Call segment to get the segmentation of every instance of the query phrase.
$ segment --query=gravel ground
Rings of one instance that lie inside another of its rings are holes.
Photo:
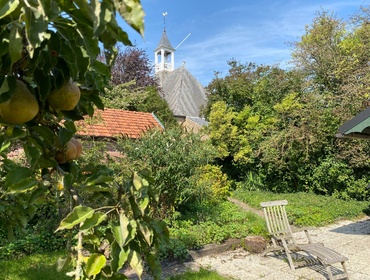
[[[268,280],[290,280],[297,279],[301,280],[306,279],[314,280],[318,279],[328,279],[326,272],[321,265],[316,264],[306,267],[302,267],[292,271],[285,260],[283,255],[277,256],[271,253],[266,257],[262,257],[258,255],[252,254],[242,249],[226,252],[216,255],[212,255],[193,260],[198,266],[217,271],[220,274],[234,279],[247,280],[261,279]],[[341,221],[335,224],[325,227],[309,230],[315,242],[323,243],[325,246],[333,249],[348,257],[347,268],[351,280],[370,280],[370,218],[367,217],[358,221]],[[305,239],[304,233],[295,233],[298,243],[303,243]],[[331,268],[334,275],[342,271],[341,265]]]
[[[298,268],[294,271],[291,270],[283,255],[268,254],[265,258],[257,254],[252,254],[242,249],[238,249],[196,258],[189,262],[183,263],[175,262],[162,264],[162,279],[165,279],[172,275],[179,274],[189,270],[197,271],[201,268],[217,271],[220,274],[234,280],[253,280],[257,279],[270,280],[315,280],[328,279],[326,271],[321,265],[317,264]],[[314,242],[321,243],[349,258],[346,264],[350,280],[370,280],[370,217],[366,217],[355,221],[344,220],[325,227],[315,228],[308,229]],[[230,199],[230,201],[238,205],[243,209],[247,211],[252,211],[259,215],[263,216],[263,212],[252,208],[242,202],[235,199]],[[307,243],[305,233],[301,231],[294,234],[298,243]],[[332,267],[332,271],[333,275],[337,275],[342,272],[342,268],[340,264]],[[135,280],[139,278],[130,270],[126,270],[125,273],[130,280]],[[150,276],[144,275],[142,280],[152,280]],[[297,228],[292,227],[293,231],[297,231]]]

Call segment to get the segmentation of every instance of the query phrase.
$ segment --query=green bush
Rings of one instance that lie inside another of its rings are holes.
[[[253,191],[254,190],[264,190],[265,188],[264,180],[266,179],[261,177],[261,175],[251,171],[249,171],[243,179],[245,179],[243,181],[234,183],[236,184],[236,188],[243,188],[247,190]]]
[[[159,200],[158,205],[153,205],[152,209],[157,211],[157,215],[161,218],[167,218],[181,207],[185,207],[191,200],[194,194],[194,188],[192,181],[196,172],[197,168],[205,165],[213,160],[215,154],[213,148],[208,141],[202,141],[201,135],[185,132],[180,128],[172,128],[165,131],[153,131],[145,134],[139,140],[135,141],[131,139],[120,139],[118,142],[118,148],[125,156],[122,160],[122,165],[134,169],[139,169],[146,168],[152,171],[153,179],[153,184],[159,193]]]
[[[199,203],[203,201],[208,201],[216,203],[223,200],[229,196],[232,183],[233,182],[229,181],[226,174],[222,173],[221,167],[215,165],[207,164],[198,168],[196,173],[194,176],[194,185],[193,199]]]
[[[320,194],[329,195],[333,195],[338,198],[347,199],[354,199],[362,201],[370,200],[370,192],[368,188],[368,179],[364,178],[358,179],[355,178],[353,169],[349,168],[347,164],[333,157],[328,157],[321,161],[319,165],[312,170],[312,175],[308,176],[307,185],[307,190]]]
[[[50,251],[61,250],[66,247],[66,239],[65,239],[59,235],[45,232],[40,234],[30,233],[24,236],[18,237],[13,241],[8,242],[8,241],[0,243],[0,259],[14,259],[26,256],[37,253],[41,253]]]
[[[68,238],[61,233],[54,233],[55,227],[48,227],[52,224],[54,224],[57,219],[53,221],[41,219],[36,225],[30,225],[26,230],[20,231],[16,231],[14,240],[8,240],[4,231],[0,231],[0,259],[15,259],[37,253],[39,253],[62,250],[66,248]]]
[[[185,244],[187,249],[196,249],[208,244],[219,244],[231,238],[242,238],[251,235],[261,235],[266,236],[265,222],[262,218],[251,212],[247,212],[236,205],[228,201],[226,201],[216,205],[209,203],[194,205],[191,211],[182,216],[181,219],[173,221],[169,228],[171,237]]]
[[[179,240],[174,238],[170,238],[170,241],[166,244],[162,244],[160,247],[159,255],[160,253],[160,259],[173,260],[184,260],[188,259],[189,255],[188,248],[187,248],[185,243]]]
[[[60,220],[58,208],[54,202],[50,201],[37,208],[35,213],[30,221],[26,224],[24,228],[14,230],[14,239],[9,240],[6,234],[6,225],[0,225],[0,259],[13,259],[18,258],[36,253],[41,253],[45,252],[61,250],[66,248],[67,238],[60,233],[54,233]]]

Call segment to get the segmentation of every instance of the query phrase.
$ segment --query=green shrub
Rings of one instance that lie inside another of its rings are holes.
[[[161,219],[168,218],[172,215],[174,211],[178,211],[179,207],[186,207],[187,203],[190,203],[194,193],[194,187],[191,181],[196,172],[197,168],[205,165],[213,160],[215,155],[213,146],[207,141],[203,141],[200,135],[193,133],[184,132],[181,128],[172,128],[165,131],[154,131],[144,134],[139,140],[135,141],[128,139],[120,139],[118,142],[118,149],[126,155],[122,160],[123,165],[134,169],[138,167],[151,170],[153,177],[153,184],[159,193],[159,201],[157,205],[153,205],[152,208]]]
[[[232,182],[228,180],[227,175],[222,172],[220,166],[208,164],[198,168],[196,173],[194,176],[194,185],[195,185],[193,194],[194,200],[200,203],[203,201],[217,202],[226,199],[229,195]]]
[[[368,188],[368,180],[364,177],[357,179],[355,178],[353,169],[349,168],[347,164],[333,157],[328,157],[321,161],[319,165],[312,170],[312,175],[308,176],[307,183],[307,190],[320,194],[329,195],[333,195],[338,198],[347,199],[354,199],[362,201],[370,200],[370,192]]]
[[[32,254],[60,250],[66,248],[67,239],[60,233],[54,233],[60,220],[58,208],[54,202],[51,201],[39,206],[33,216],[25,226],[24,228],[14,230],[14,238],[9,241],[5,233],[7,228],[3,228],[0,224],[0,259],[13,259],[18,258]]]
[[[0,240],[0,259],[14,259],[26,256],[37,253],[41,253],[45,252],[61,250],[66,248],[66,239],[60,234],[55,234],[52,232],[43,232],[37,233],[31,230],[26,234],[22,234],[17,235],[13,241],[8,241],[5,239]]]
[[[173,260],[184,260],[188,259],[189,255],[188,250],[185,243],[179,240],[174,238],[170,238],[170,241],[166,244],[162,244],[162,246],[160,246],[160,252],[159,250],[160,258],[160,259]]]
[[[265,188],[264,180],[266,179],[261,176],[261,175],[251,171],[250,170],[244,178],[243,179],[245,180],[238,182],[235,183],[237,189],[238,188],[242,188],[246,190],[252,191],[259,190],[264,190]]]
[[[261,235],[266,236],[266,231],[264,221],[262,218],[251,212],[248,212],[242,209],[238,206],[228,201],[216,204],[207,203],[194,205],[192,211],[183,215],[181,220],[172,221],[172,224],[169,229],[170,231],[170,236],[180,241],[185,244],[186,248],[191,249],[196,249],[208,244],[219,244],[231,238],[242,238],[249,235]]]

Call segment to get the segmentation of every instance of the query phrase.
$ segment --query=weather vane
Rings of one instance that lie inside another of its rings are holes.
[[[166,12],[162,12],[163,17],[164,21],[164,30],[166,28],[165,23],[166,25],[165,20],[165,19],[168,13]]]

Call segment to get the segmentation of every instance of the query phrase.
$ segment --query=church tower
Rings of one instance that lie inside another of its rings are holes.
[[[187,117],[192,117],[199,118],[200,114],[200,109],[206,105],[206,101],[207,99],[204,87],[197,80],[186,68],[184,63],[180,68],[175,69],[174,53],[176,50],[171,44],[167,36],[165,25],[163,31],[158,47],[154,50],[155,58],[155,73],[163,92],[163,97],[167,102],[174,115],[181,123],[185,121]],[[164,18],[168,13],[163,13]]]
[[[155,50],[155,72],[157,73],[161,71],[169,71],[169,72],[173,71],[175,67],[174,60],[174,56],[175,48],[172,47],[171,43],[170,43],[166,33],[166,29],[164,28],[161,39],[156,49]]]

